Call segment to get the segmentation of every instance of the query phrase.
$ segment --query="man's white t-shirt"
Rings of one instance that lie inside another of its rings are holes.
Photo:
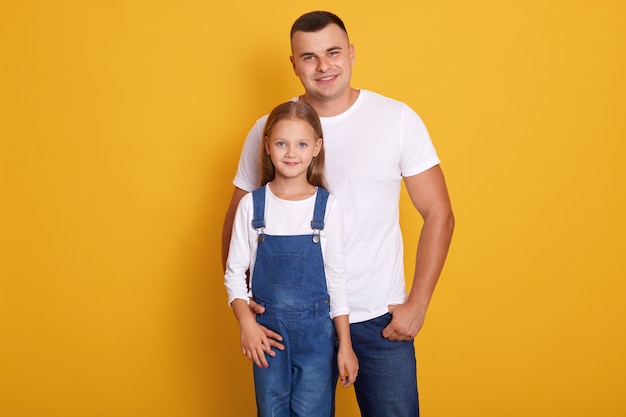
[[[326,156],[326,176],[331,193],[339,199],[343,208],[344,228],[344,263],[346,272],[350,307],[350,322],[362,322],[388,313],[388,305],[404,303],[406,296],[406,287],[404,278],[403,243],[399,223],[399,201],[402,178],[418,174],[440,163],[439,159],[423,121],[410,107],[403,103],[366,90],[361,90],[357,100],[350,108],[340,115],[320,118],[322,123]],[[259,156],[262,134],[267,116],[263,116],[252,127],[245,142],[234,181],[235,186],[247,191],[257,188],[259,181]]]

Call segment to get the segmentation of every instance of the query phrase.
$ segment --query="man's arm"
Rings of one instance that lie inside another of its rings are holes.
[[[237,208],[240,201],[247,192],[237,187],[235,187],[232,194],[231,201],[226,213],[224,220],[222,234],[222,259],[223,269],[225,270],[227,261],[234,219]]]
[[[392,321],[383,331],[383,336],[391,340],[400,340],[407,341],[413,339],[418,333],[423,325],[427,309],[446,258],[454,227],[454,218],[444,177],[441,168],[437,165],[422,173],[404,179],[407,190],[413,204],[423,218],[424,222],[420,235],[416,256],[414,281],[407,300],[404,304],[389,307],[392,315]]]
[[[225,271],[227,262],[234,219],[237,208],[240,201],[247,192],[237,187],[235,187],[232,195],[231,200],[224,219],[222,234],[222,260],[223,268]],[[284,351],[284,346],[279,342],[283,340],[279,334],[266,328],[261,326],[269,340],[270,346]],[[251,311],[256,314],[260,314],[264,311],[264,307],[251,300],[249,306]]]

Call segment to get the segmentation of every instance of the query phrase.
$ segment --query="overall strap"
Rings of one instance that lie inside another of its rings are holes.
[[[256,229],[261,229],[265,227],[264,217],[265,205],[265,198],[266,190],[264,186],[257,189],[252,192],[253,202],[253,214],[252,227]]]
[[[311,222],[311,227],[316,231],[322,230],[324,227],[324,220],[327,202],[329,194],[328,191],[321,187],[318,187],[315,204],[313,218]]]

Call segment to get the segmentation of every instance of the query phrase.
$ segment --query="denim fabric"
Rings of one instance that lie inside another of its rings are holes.
[[[255,301],[272,305],[282,308],[290,307],[297,309],[321,298],[328,297],[324,268],[321,252],[320,244],[312,243],[312,235],[298,236],[278,236],[264,235],[264,241],[258,244],[257,255],[252,282],[252,293]]]
[[[257,322],[283,336],[284,351],[276,350],[276,357],[267,356],[269,368],[253,367],[258,416],[265,417],[330,417],[334,386],[333,379],[333,370],[336,366],[333,353],[335,334],[330,314],[330,307],[323,261],[318,232],[313,232],[309,235],[277,236],[263,234],[264,187],[263,192],[253,191],[255,212],[254,216],[260,230],[256,261],[253,273],[252,290],[254,300],[265,307],[265,312],[257,317]],[[323,220],[318,227],[322,228],[327,195],[320,197],[320,188],[316,200],[314,221]]]
[[[324,298],[306,308],[281,310],[265,303],[266,312],[256,318],[258,323],[280,333],[283,337],[284,351],[276,350],[276,357],[267,357],[269,368],[253,367],[258,416],[287,417],[330,417],[333,392],[335,386],[333,382],[333,371],[336,366],[333,351],[334,327],[329,315],[328,299]]]
[[[350,324],[353,348],[359,360],[359,372],[355,385],[355,390],[362,417],[419,417],[419,407],[417,385],[415,351],[413,342],[390,341],[382,336],[382,331],[391,320],[391,315],[388,313],[377,318],[363,322]]]

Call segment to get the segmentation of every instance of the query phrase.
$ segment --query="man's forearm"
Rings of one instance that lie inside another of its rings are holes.
[[[434,214],[425,219],[420,236],[416,253],[415,270],[414,278],[407,302],[416,305],[420,312],[425,315],[427,309],[429,304],[445,262],[453,233],[454,225],[454,217],[451,210],[448,210],[440,214]]]

